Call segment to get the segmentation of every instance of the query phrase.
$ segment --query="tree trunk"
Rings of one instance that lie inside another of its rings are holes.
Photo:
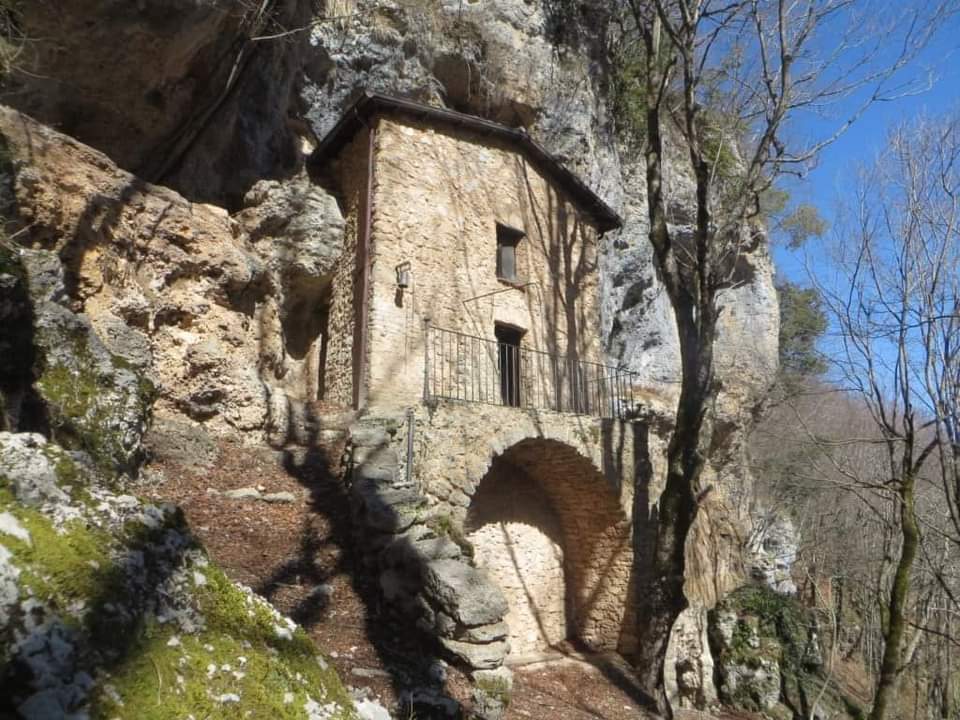
[[[887,623],[885,628],[884,649],[870,720],[885,720],[890,716],[892,700],[896,700],[906,622],[907,601],[910,588],[911,572],[919,544],[919,530],[915,514],[914,497],[914,476],[910,474],[904,478],[900,494],[901,507],[900,512],[902,547],[891,590]]]
[[[699,267],[692,277],[685,277],[669,230],[663,190],[663,129],[660,104],[669,79],[669,64],[661,62],[661,18],[655,15],[651,27],[643,33],[647,52],[646,170],[649,234],[659,277],[670,300],[680,343],[681,385],[675,426],[668,445],[666,482],[657,506],[657,531],[648,580],[641,592],[643,598],[638,609],[639,620],[637,673],[642,687],[666,717],[672,716],[664,688],[665,657],[673,625],[688,604],[684,593],[686,541],[697,512],[696,492],[709,441],[709,424],[705,421],[713,390],[713,347],[717,315],[715,291],[708,280],[709,268]],[[704,263],[710,255],[708,186],[700,184],[707,176],[698,173],[698,206],[697,259]],[[635,8],[638,28],[643,28],[642,14]]]
[[[713,314],[695,323],[691,305],[678,298],[674,305],[681,345],[682,378],[676,425],[670,439],[666,484],[658,502],[656,543],[652,557],[651,577],[639,609],[639,631],[638,674],[642,686],[663,714],[670,718],[671,712],[666,696],[664,682],[666,652],[673,626],[688,604],[684,591],[686,541],[697,513],[696,488],[704,464],[705,418],[712,378],[713,341],[703,342],[703,332],[712,338]]]

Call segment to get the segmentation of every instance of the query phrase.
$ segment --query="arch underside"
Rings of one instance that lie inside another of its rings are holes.
[[[632,650],[634,627],[630,593],[633,558],[630,523],[612,490],[596,467],[571,446],[553,440],[531,439],[519,442],[496,457],[474,495],[465,521],[468,535],[476,550],[476,563],[485,568],[507,597],[510,609],[506,619],[510,628],[511,662],[519,662],[539,656],[567,640],[591,650]]]

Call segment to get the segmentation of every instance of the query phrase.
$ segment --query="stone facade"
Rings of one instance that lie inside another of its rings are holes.
[[[366,356],[362,363],[364,405],[399,408],[421,400],[424,391],[425,321],[438,329],[466,334],[476,373],[496,374],[496,325],[521,331],[523,351],[544,351],[574,361],[601,361],[597,260],[598,233],[594,222],[520,152],[502,140],[484,139],[471,130],[438,128],[424,122],[389,117],[375,121],[371,226],[368,252],[369,270]],[[342,187],[349,229],[364,223],[364,204],[355,189],[366,180],[367,132],[361,133],[340,153],[336,174]],[[355,313],[364,312],[358,292],[363,279],[348,267],[361,255],[348,239],[344,264],[334,288],[332,306],[345,308],[352,300]],[[514,282],[497,277],[497,225],[522,233],[516,249],[517,273]],[[438,378],[464,370],[462,356],[432,370]],[[408,267],[412,281],[406,289],[398,286],[397,269]],[[344,358],[327,356],[328,367],[340,377]],[[350,393],[338,382],[331,399],[343,400]],[[485,388],[491,399],[500,392],[495,379]],[[351,337],[340,328],[331,328],[331,337]],[[463,390],[470,380],[452,381]]]
[[[358,134],[344,150],[338,163],[339,197],[344,208],[345,228],[342,254],[334,274],[328,312],[328,341],[323,371],[324,380],[321,398],[335,405],[354,405],[355,364],[354,351],[358,331],[357,320],[360,305],[357,258],[357,249],[366,212],[369,134],[365,132]]]
[[[338,186],[346,227],[343,259],[335,274],[330,303],[325,398],[343,404],[353,402],[362,409],[362,420],[351,432],[354,508],[369,563],[376,566],[387,601],[440,640],[447,653],[479,671],[539,656],[569,639],[596,650],[631,651],[635,645],[634,591],[638,572],[635,545],[646,535],[634,531],[636,501],[647,518],[651,477],[647,435],[637,423],[596,417],[622,408],[594,403],[582,413],[558,412],[542,401],[563,371],[550,375],[538,362],[576,369],[585,388],[595,379],[582,367],[602,367],[598,265],[599,221],[569,198],[555,178],[507,139],[481,136],[476,130],[393,114],[369,117],[320,174]],[[502,398],[497,326],[518,332],[523,361],[517,408]],[[498,235],[505,227],[516,239],[516,275],[508,281],[498,266]],[[493,598],[480,618],[452,589],[466,583],[478,597]],[[462,540],[460,550],[437,527]],[[401,284],[398,269],[409,273]]]
[[[384,588],[439,635],[455,634],[459,656],[464,657],[464,646],[473,642],[489,650],[490,642],[469,637],[454,624],[437,623],[437,617],[454,612],[425,599],[418,580],[433,557],[428,554],[411,564],[408,552],[402,572],[394,565],[396,553],[383,553],[384,546],[429,540],[437,527],[448,528],[468,548],[472,558],[456,553],[455,562],[475,565],[506,597],[507,662],[523,662],[569,640],[595,650],[632,651],[635,647],[635,589],[641,572],[639,546],[648,537],[647,516],[651,479],[646,432],[641,424],[551,412],[445,401],[432,406],[419,405],[406,414],[389,416],[370,409],[353,431],[352,484],[360,523],[370,544],[368,554],[384,575]]]

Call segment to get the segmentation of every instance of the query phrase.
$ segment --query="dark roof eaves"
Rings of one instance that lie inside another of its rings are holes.
[[[334,156],[349,139],[376,114],[381,111],[392,111],[469,128],[487,134],[496,136],[518,145],[536,161],[542,164],[579,203],[587,208],[602,232],[622,227],[622,220],[617,213],[598,196],[577,176],[563,165],[522,129],[512,128],[489,120],[447,109],[437,108],[375,92],[364,91],[324,138],[311,155],[308,164],[313,168]]]

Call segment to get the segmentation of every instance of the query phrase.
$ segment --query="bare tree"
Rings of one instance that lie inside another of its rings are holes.
[[[859,392],[881,437],[887,464],[886,475],[877,478],[874,489],[887,495],[894,507],[899,541],[889,549],[893,576],[877,591],[884,605],[883,650],[870,720],[882,720],[890,715],[900,677],[920,642],[909,641],[911,622],[924,626],[930,613],[911,618],[910,604],[915,565],[920,557],[924,530],[918,508],[919,483],[932,474],[938,477],[949,514],[950,525],[929,523],[925,528],[960,550],[957,472],[958,445],[957,424],[960,347],[960,117],[940,123],[921,123],[900,127],[892,133],[883,158],[862,175],[850,230],[837,244],[837,263],[842,272],[840,284],[825,292],[843,339],[839,365],[845,384]],[[942,588],[952,594],[951,585],[943,581]],[[935,577],[944,573],[931,563]]]
[[[665,712],[670,712],[663,690],[664,656],[673,623],[688,603],[684,595],[685,543],[702,498],[710,491],[699,482],[714,438],[711,411],[718,393],[714,367],[714,348],[724,292],[737,282],[743,254],[763,241],[760,199],[782,173],[798,173],[872,104],[918,88],[900,74],[947,16],[957,11],[953,0],[946,0],[890,18],[889,28],[877,28],[874,3],[848,0],[623,0],[624,43],[634,45],[644,71],[635,74],[645,155],[649,233],[659,277],[671,304],[679,339],[681,382],[675,425],[669,442],[666,483],[658,504],[658,526],[651,579],[640,614],[639,670],[641,681]],[[666,142],[679,141],[695,184],[695,219],[691,234],[678,233],[669,220],[664,187]],[[853,98],[855,106],[833,130],[810,142],[798,141],[790,127],[797,114]]]

